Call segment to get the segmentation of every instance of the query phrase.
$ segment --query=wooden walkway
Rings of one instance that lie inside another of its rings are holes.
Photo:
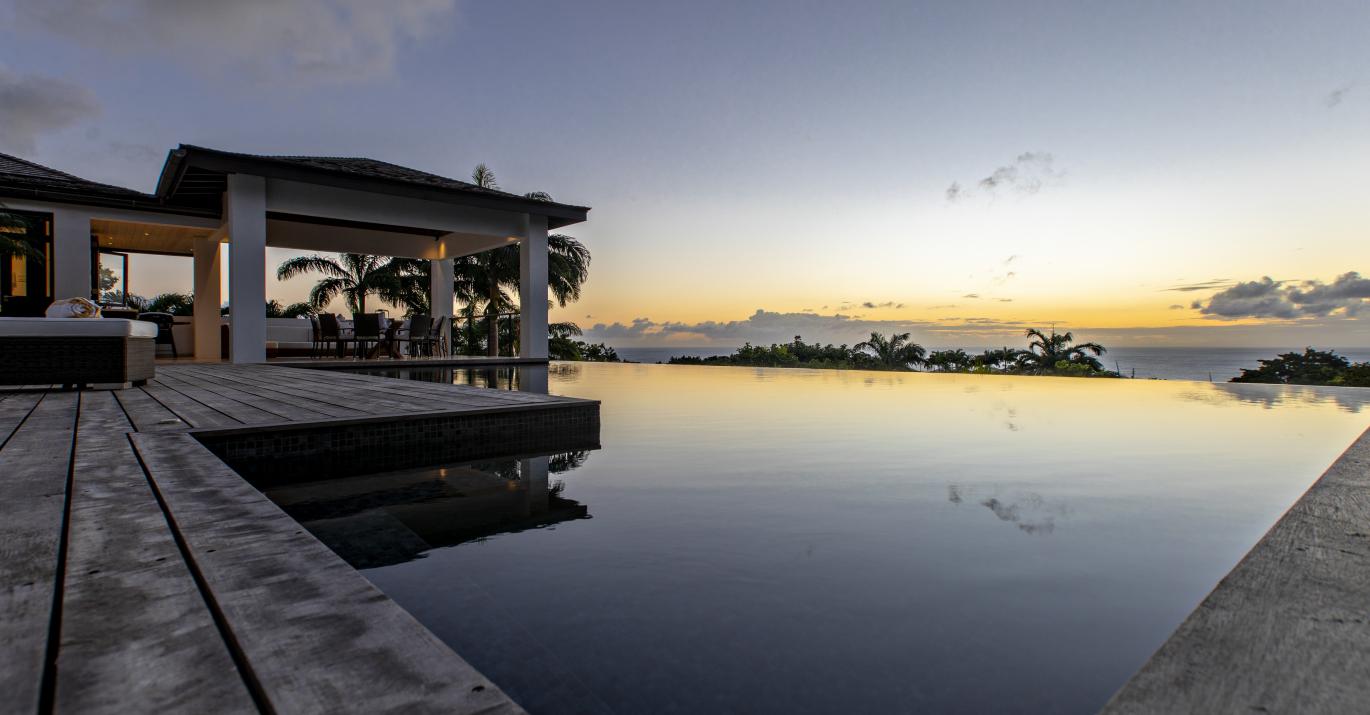
[[[178,365],[159,367],[157,379],[142,389],[66,392],[38,387],[0,391],[0,691],[1,713],[97,712],[282,713],[387,712],[522,712],[507,696],[252,487],[199,441],[202,434],[356,425],[386,428],[386,419],[413,419],[414,413],[447,418],[574,410],[598,409],[597,403],[521,393],[266,366]]]
[[[1369,430],[1345,452],[1220,583],[1133,678],[1111,700],[1102,712],[1112,715],[1154,713],[1350,713],[1370,711],[1370,434]]]

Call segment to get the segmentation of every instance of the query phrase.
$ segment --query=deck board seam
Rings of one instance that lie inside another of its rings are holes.
[[[223,418],[242,425],[246,425],[251,424],[222,411],[197,398],[181,391],[159,379],[155,381],[155,386],[171,391],[190,401],[195,403],[208,410],[219,415]],[[173,412],[177,411],[168,406]]]
[[[69,546],[74,482],[82,400],[78,393],[72,417],[72,432],[68,455],[67,472],[64,487],[62,520],[58,538],[52,603],[49,615],[48,635],[45,647],[43,667],[39,689],[39,712],[46,715],[54,712],[56,699],[57,662],[61,639],[62,611],[65,599],[66,573],[66,564]]]
[[[174,541],[223,641],[238,672],[254,703],[263,715],[275,715],[276,711],[237,638],[212,592],[184,537],[167,501],[130,433],[124,436],[135,456],[166,522]]]
[[[15,426],[13,430],[0,441],[0,450],[1,452],[14,436],[18,434],[20,430],[29,419],[42,401],[46,398],[47,394],[45,392],[27,411],[24,416]]]

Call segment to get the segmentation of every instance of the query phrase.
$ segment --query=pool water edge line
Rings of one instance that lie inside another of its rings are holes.
[[[1195,608],[1141,668],[1113,696],[1101,711],[1110,714],[1190,712],[1347,712],[1363,710],[1370,702],[1370,615],[1364,608],[1370,592],[1370,432],[1368,428],[1346,449]]]

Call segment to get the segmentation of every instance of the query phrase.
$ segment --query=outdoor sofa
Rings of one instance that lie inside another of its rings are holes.
[[[154,323],[134,320],[101,318],[0,318],[0,385],[75,385],[102,384],[120,386],[144,384],[155,375],[155,341],[159,327]]]

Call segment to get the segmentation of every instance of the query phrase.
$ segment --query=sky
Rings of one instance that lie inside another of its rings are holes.
[[[702,1],[689,3],[396,0],[104,1],[0,0],[0,149],[88,178],[151,191],[167,151],[180,142],[255,153],[367,156],[461,179],[484,161],[508,191],[547,190],[559,201],[592,206],[589,222],[566,229],[594,253],[583,299],[552,314],[615,346],[728,346],[804,339],[851,344],[874,330],[908,332],[926,346],[1003,345],[1028,326],[1055,326],[1110,345],[1370,347],[1370,211],[1365,178],[1370,168],[1370,6],[1364,2],[1119,3]],[[132,270],[137,293],[190,289],[189,260],[139,258]],[[287,303],[304,298],[310,280],[270,281],[268,296]]]

